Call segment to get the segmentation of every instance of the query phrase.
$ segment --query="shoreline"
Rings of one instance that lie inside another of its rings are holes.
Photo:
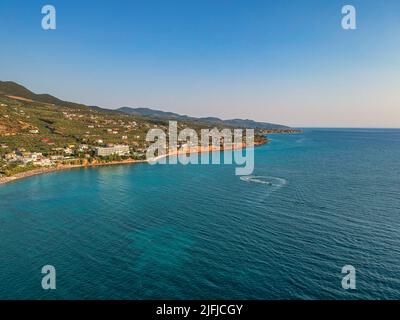
[[[108,162],[98,162],[90,163],[70,165],[59,165],[48,167],[43,167],[37,168],[27,171],[18,173],[12,176],[6,177],[0,177],[0,185],[7,184],[12,182],[39,175],[61,171],[79,168],[86,168],[104,166],[121,165],[125,164],[148,163],[156,161],[162,158],[173,156],[178,156],[183,154],[192,153],[200,153],[220,151],[224,151],[223,147],[219,147],[209,146],[206,148],[199,146],[197,147],[188,149],[180,150],[163,155],[157,157],[150,160],[140,160],[130,159]],[[238,146],[234,146],[233,144],[231,148],[226,148],[225,150],[233,150],[242,149],[246,146],[243,142]],[[254,143],[254,147],[262,145],[267,144],[269,140],[267,140],[260,143]]]
[[[0,185],[9,183],[23,179],[38,175],[50,173],[67,170],[79,168],[86,168],[104,166],[119,165],[124,164],[147,163],[147,160],[141,160],[128,159],[124,160],[116,161],[104,163],[83,164],[69,165],[58,165],[50,167],[45,167],[37,168],[24,172],[18,173],[12,176],[6,177],[0,177]]]

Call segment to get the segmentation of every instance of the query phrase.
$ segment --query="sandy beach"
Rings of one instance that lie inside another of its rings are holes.
[[[127,160],[116,161],[105,163],[81,164],[83,165],[58,165],[50,167],[46,167],[38,168],[24,172],[18,173],[12,176],[8,177],[0,177],[0,184],[4,184],[30,177],[37,175],[43,174],[72,169],[79,168],[84,168],[102,166],[116,165],[121,164],[125,164],[142,163],[147,162],[147,160],[143,160],[125,159]]]

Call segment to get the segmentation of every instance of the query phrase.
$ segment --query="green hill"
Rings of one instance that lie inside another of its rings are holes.
[[[239,119],[229,120],[222,120],[218,118],[197,118],[166,112],[149,109],[129,109],[112,110],[65,101],[48,94],[36,94],[20,84],[9,81],[0,81],[0,157],[13,150],[20,148],[30,151],[39,151],[49,155],[54,154],[59,149],[71,145],[87,144],[93,146],[122,143],[130,145],[133,150],[144,150],[148,144],[145,140],[147,132],[152,128],[160,128],[167,133],[169,120],[178,120],[178,130],[188,127],[198,130],[205,128],[238,128],[243,127],[256,128],[256,140],[264,140],[263,135],[269,132],[291,130],[284,126]]]
[[[0,81],[0,94],[2,95],[9,96],[31,100],[39,102],[51,104],[68,107],[73,108],[78,108],[84,106],[81,104],[75,103],[61,100],[51,95],[47,94],[37,94],[29,90],[25,87],[17,83],[10,81]]]

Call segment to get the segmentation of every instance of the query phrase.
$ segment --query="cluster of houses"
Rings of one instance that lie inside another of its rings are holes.
[[[62,112],[65,118],[67,118],[69,120],[73,120],[75,118],[83,118],[84,116],[83,114],[79,114],[66,112]]]
[[[139,124],[135,121],[125,121],[121,119],[105,119],[96,115],[87,115],[77,113],[73,113],[64,111],[63,116],[69,120],[72,120],[78,118],[82,118],[85,127],[89,129],[101,129],[108,134],[116,135],[120,135],[121,140],[128,141],[128,133],[135,129],[139,128]],[[103,139],[97,139],[96,142],[98,144],[103,144]],[[86,131],[86,137],[90,137],[91,131]],[[32,130],[31,129],[30,133],[39,133]],[[136,137],[138,140],[140,137],[138,134]],[[91,136],[96,136],[95,134]]]
[[[18,163],[22,165],[32,164],[38,166],[51,166],[61,161],[66,162],[76,161],[80,159],[77,157],[78,153],[83,153],[84,158],[91,158],[92,156],[101,157],[106,157],[116,155],[126,157],[131,155],[130,147],[127,145],[110,145],[99,147],[91,147],[85,144],[81,144],[76,147],[73,144],[64,148],[52,148],[53,154],[45,157],[41,152],[29,152],[22,148],[13,151],[4,155],[4,160],[8,163]],[[143,150],[135,150],[132,155],[136,157],[144,156]],[[3,147],[7,147],[6,145],[2,146]]]
[[[50,152],[44,154],[40,152],[31,152],[27,151],[23,148],[19,148],[9,153],[0,152],[0,161],[3,160],[7,163],[16,163],[20,165],[32,164],[38,166],[50,166],[62,162],[67,162],[78,161],[84,158],[89,159],[95,157],[108,157],[114,155],[125,157],[132,156],[135,158],[144,158],[147,145],[140,144],[141,137],[138,133],[132,133],[133,130],[140,129],[160,128],[165,130],[168,128],[164,125],[145,123],[139,123],[130,119],[121,119],[105,118],[96,114],[81,113],[79,109],[68,111],[61,112],[65,118],[69,120],[80,119],[84,127],[90,129],[101,128],[102,131],[112,135],[119,135],[120,139],[120,144],[105,144],[98,131],[94,132],[93,138],[88,138],[90,131],[86,132],[86,137],[79,140],[84,144],[75,145],[70,145],[63,147],[56,147],[56,143],[45,137],[41,137],[40,141],[46,143],[47,147],[51,146]],[[25,131],[32,135],[38,135],[42,133],[38,127],[32,126],[26,126]],[[23,111],[15,108],[15,112],[22,116],[26,116]],[[0,145],[2,149],[11,150],[8,146],[4,145]],[[130,141],[128,134],[133,138],[138,141]],[[187,145],[179,145],[179,147],[191,147]],[[3,116],[8,117],[8,115]]]
[[[113,126],[113,128],[104,129],[109,133],[118,134],[121,129],[130,130],[138,127],[138,123],[135,121],[125,121],[120,119],[116,120],[112,119],[106,119],[93,114],[89,116],[86,114],[75,113],[64,111],[62,113],[65,118],[69,120],[72,120],[77,118],[81,118],[86,124],[87,128],[91,129],[96,128],[105,128],[108,126]],[[81,110],[76,110],[79,111]]]
[[[22,165],[31,164],[39,166],[50,166],[54,164],[54,162],[50,159],[45,157],[42,153],[36,152],[31,152],[21,151],[17,150],[12,152],[5,155],[5,160],[10,163],[14,162],[18,162],[24,164]]]

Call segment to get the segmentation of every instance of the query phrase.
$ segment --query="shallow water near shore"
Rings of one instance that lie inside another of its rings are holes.
[[[80,169],[37,176],[0,186],[0,299],[223,299],[400,299],[400,169],[400,129],[306,129],[303,133],[270,135],[271,143],[255,148],[255,170],[251,176],[235,176],[235,165],[156,165],[140,164]],[[51,292],[41,289],[41,267],[47,264],[54,265],[57,271],[57,289]],[[342,267],[349,264],[357,269],[357,290],[347,291],[341,288]]]

